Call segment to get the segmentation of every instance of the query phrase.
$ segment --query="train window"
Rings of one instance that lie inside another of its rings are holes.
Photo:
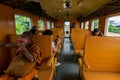
[[[54,28],[54,22],[52,22],[52,27],[50,28]]]
[[[40,19],[38,21],[38,30],[42,31],[43,29],[44,31],[44,21]]]
[[[120,36],[120,16],[111,16],[113,17],[108,17],[107,22],[107,33],[106,31],[107,35],[108,36]]]
[[[15,19],[16,29],[16,34],[21,34],[25,31],[29,31],[30,30],[31,22],[30,18],[25,16],[17,15],[15,15]]]
[[[82,30],[84,26],[84,22],[82,22],[81,24],[81,28]]]
[[[88,30],[89,28],[89,21],[86,21],[85,24],[85,29]]]
[[[99,24],[99,19],[96,19],[92,21],[92,26],[91,31],[92,31],[96,28],[98,28]]]
[[[50,23],[51,22],[47,21],[47,29],[50,29]]]

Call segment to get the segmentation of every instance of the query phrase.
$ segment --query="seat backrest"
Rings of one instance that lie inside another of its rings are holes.
[[[85,30],[81,30],[77,32],[76,35],[75,42],[76,46],[74,46],[78,49],[84,49],[85,37],[87,36],[91,36],[91,34],[92,36],[91,31]]]
[[[43,58],[47,58],[51,57],[52,53],[52,36],[50,35],[34,35],[33,37],[33,41],[39,46],[41,51],[43,55]]]
[[[53,33],[53,39],[54,41],[57,35],[60,37],[60,29],[58,29],[54,28],[56,29],[51,29]]]
[[[8,35],[9,40],[7,40],[11,43],[15,43],[17,40],[18,39],[20,38],[20,35],[12,34],[10,35]],[[10,49],[9,47],[9,54],[11,55],[11,59],[13,59],[14,56],[15,58],[16,52],[16,48],[15,47],[11,47]]]
[[[116,72],[120,72],[120,37],[109,37],[101,36],[103,37],[97,36],[87,36],[85,42],[84,58],[85,62],[87,62],[87,63],[90,67],[91,68],[86,68],[84,65],[83,68],[84,70],[95,71],[109,71]]]
[[[0,49],[0,73],[2,73],[4,69],[5,70],[7,68],[10,62],[15,54],[14,51],[16,50],[12,48],[6,48],[8,47],[1,46]],[[10,35],[6,38],[9,39],[6,41],[12,42],[16,42],[18,36],[14,35]]]
[[[0,49],[0,74],[4,72],[2,71],[5,70],[8,66],[10,62],[10,58],[8,50],[9,49],[1,46]]]
[[[77,35],[82,29],[78,28],[72,28],[71,31],[71,39],[74,43],[75,42]]]

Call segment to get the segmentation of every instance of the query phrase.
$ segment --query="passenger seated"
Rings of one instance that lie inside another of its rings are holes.
[[[57,35],[54,41],[55,47],[58,48],[58,46],[60,43],[60,37]]]
[[[4,72],[7,74],[11,76],[18,77],[23,77],[27,74],[34,68],[35,68],[36,64],[41,64],[42,59],[39,47],[32,41],[32,39],[33,34],[31,34],[31,33],[26,31],[27,32],[23,32],[23,34],[22,34],[20,39],[18,39],[16,43],[18,47],[18,49],[16,51],[16,55],[11,62],[9,66]],[[38,75],[37,77],[37,73],[33,79],[34,80],[39,80]]]
[[[33,26],[30,30],[31,33],[33,34],[37,34],[38,33],[37,26]]]
[[[60,40],[59,36],[57,35],[55,40],[53,41],[52,42],[52,48],[54,55],[56,55],[58,47],[58,44]],[[44,35],[52,35],[54,33],[50,30],[47,30],[42,33]],[[61,63],[57,62],[56,66],[57,66],[61,65]]]
[[[56,48],[53,48],[53,50],[56,54],[57,52],[57,51],[59,47],[58,46],[60,43],[60,37],[57,35],[53,43],[53,47],[54,47]],[[60,61],[59,63],[58,61],[56,65],[57,66],[61,65]],[[58,56],[57,53],[55,56],[57,57]]]
[[[103,36],[103,33],[97,28],[96,27],[92,33],[94,36]]]

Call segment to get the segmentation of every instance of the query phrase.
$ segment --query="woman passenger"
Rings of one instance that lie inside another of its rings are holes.
[[[17,44],[18,48],[16,51],[16,55],[11,62],[9,66],[5,72],[6,73],[12,76],[17,77],[21,77],[22,75],[23,74],[19,74],[17,73],[22,73],[23,70],[24,72],[24,69],[31,67],[30,70],[26,71],[29,72],[30,72],[31,69],[35,67],[36,63],[41,64],[41,62],[42,58],[40,53],[39,46],[36,45],[32,40],[33,33],[32,35],[31,33],[26,31],[27,32],[23,32],[23,34],[22,34],[20,39],[17,40]],[[34,80],[39,80],[38,76],[36,75],[38,74],[36,74],[33,79]],[[19,64],[20,62],[25,63],[23,64]],[[27,67],[25,66],[26,64],[27,66]],[[32,65],[34,66],[31,66]]]

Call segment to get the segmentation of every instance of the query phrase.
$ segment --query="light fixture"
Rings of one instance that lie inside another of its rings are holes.
[[[72,3],[70,2],[64,2],[63,5],[64,8],[67,9],[71,8],[72,7]]]

